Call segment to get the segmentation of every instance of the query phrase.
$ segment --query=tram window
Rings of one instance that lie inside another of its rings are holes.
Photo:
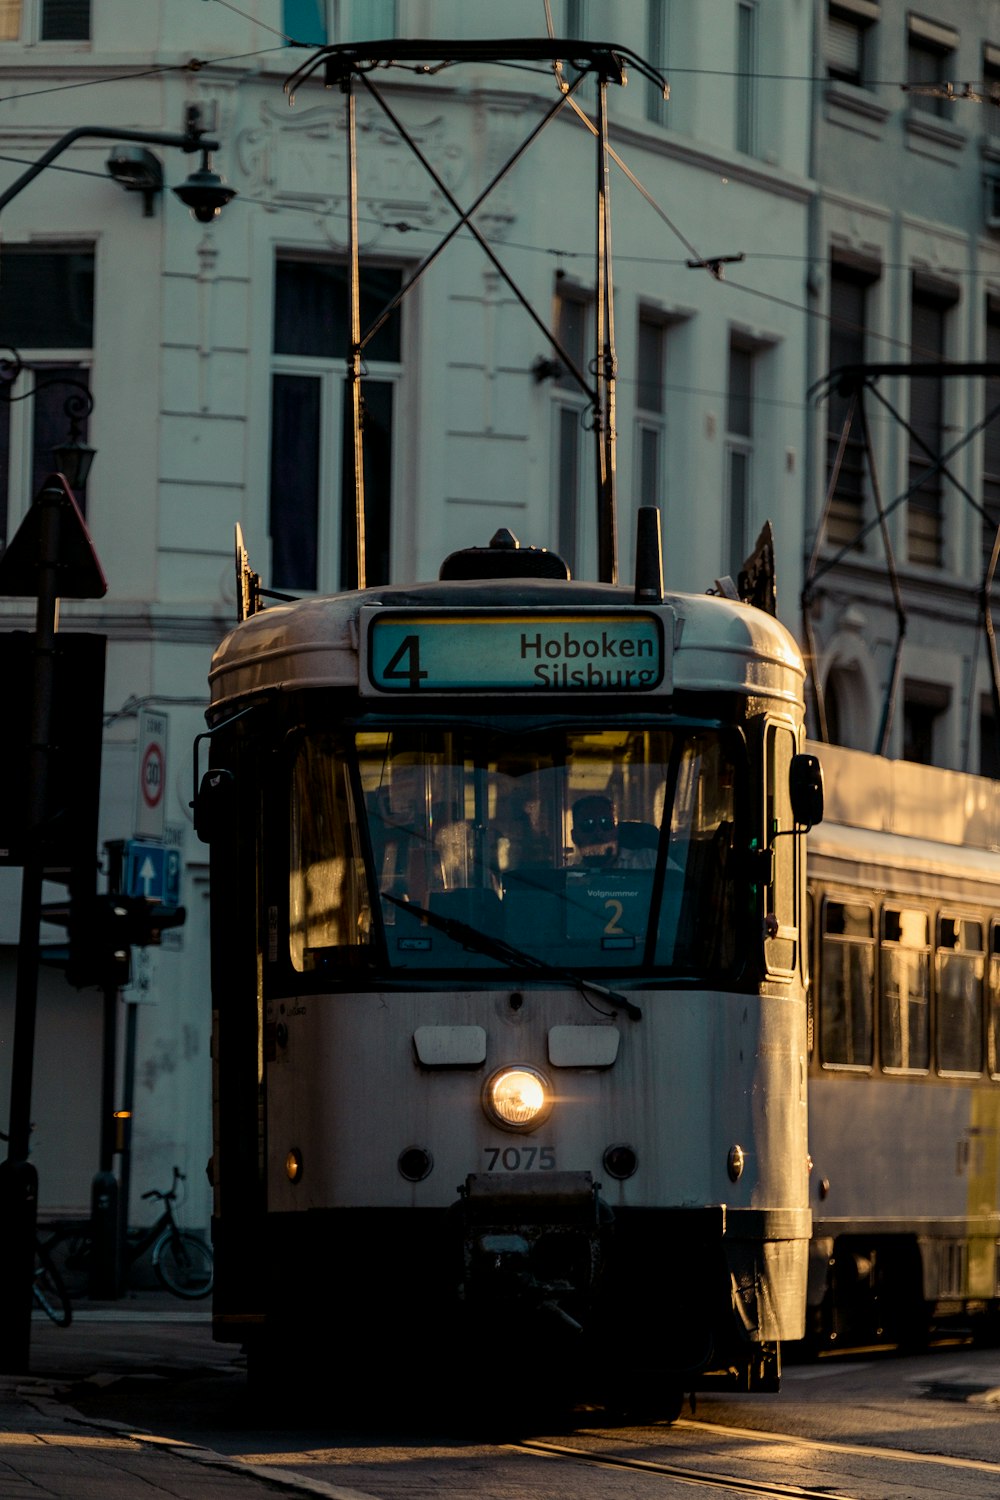
[[[715,732],[694,734],[676,744],[673,755],[674,791],[657,957],[661,961],[703,967],[729,967],[736,959],[736,928],[734,867],[736,863],[736,769],[730,744]],[[675,898],[677,921],[670,916]]]
[[[990,932],[990,951],[988,975],[988,1041],[989,1057],[988,1064],[992,1076],[1000,1078],[1000,923],[992,922]]]
[[[806,946],[809,957],[808,970],[806,977],[807,1053],[810,1061],[814,1055],[816,1038],[815,1031],[815,976],[814,963],[816,923],[816,899],[814,893],[811,889],[807,893],[806,916]]]
[[[940,1071],[972,1074],[981,1072],[983,1063],[983,983],[985,966],[982,923],[961,917],[941,915],[938,922],[937,981],[937,1062]]]
[[[887,1070],[925,1071],[930,1063],[930,927],[928,913],[917,910],[885,908],[882,918],[880,1017],[880,1054],[882,1067]]]
[[[289,893],[289,937],[292,965],[301,973],[314,969],[319,950],[357,950],[371,941],[371,915],[358,826],[346,760],[332,743],[308,739],[299,748],[292,773]]]
[[[828,900],[824,903],[819,996],[821,1057],[824,1064],[836,1067],[871,1068],[873,1058],[874,965],[875,961],[874,915],[871,907],[862,903]]]
[[[506,962],[501,942],[534,960],[575,968],[633,968],[646,966],[698,975],[734,969],[741,951],[740,849],[747,848],[745,748],[736,733],[692,727],[589,729],[534,725],[504,734],[494,725],[447,727],[408,724],[355,733],[355,748],[371,855],[372,905],[378,906],[388,962],[396,968],[482,969]],[[583,840],[574,809],[582,799],[601,806],[602,815],[588,809],[597,844]]]
[[[791,808],[789,778],[791,760],[795,750],[794,736],[787,728],[768,726],[765,753],[765,797],[766,841],[773,851],[774,869],[770,896],[771,910],[777,919],[777,933],[765,942],[767,967],[785,973],[793,971],[796,964],[797,924],[796,920],[797,890],[796,874],[799,840],[791,835],[794,824]]]

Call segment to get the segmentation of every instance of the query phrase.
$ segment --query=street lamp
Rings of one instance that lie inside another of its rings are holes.
[[[211,223],[236,193],[211,167],[211,155],[207,149],[202,152],[202,166],[197,170],[192,172],[184,183],[173,189],[174,194],[189,208],[195,220],[201,223]]]
[[[234,196],[235,190],[224,186],[217,174],[211,172],[208,165],[208,153],[219,148],[219,141],[206,135],[199,123],[201,116],[197,106],[189,106],[186,112],[184,133],[155,132],[142,130],[121,130],[113,127],[95,126],[81,126],[68,131],[0,195],[0,211],[64,151],[77,140],[86,137],[147,145],[155,145],[178,148],[188,153],[201,151],[203,155],[203,166],[177,192],[194,210],[190,197],[184,197],[184,190],[189,189],[193,181],[207,172],[212,179],[216,195],[215,208],[210,218]],[[146,184],[134,184],[147,194],[156,190],[148,180]],[[112,173],[119,181],[123,179],[121,171]],[[113,161],[120,153],[112,152]]]

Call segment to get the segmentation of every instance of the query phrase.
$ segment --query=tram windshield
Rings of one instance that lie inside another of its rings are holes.
[[[732,969],[739,949],[738,851],[747,848],[744,745],[735,732],[698,726],[599,729],[550,726],[505,733],[494,724],[450,729],[415,725],[304,737],[298,748],[292,774],[289,904],[290,958],[299,972],[376,965],[384,957],[392,971],[480,971],[524,962],[580,972],[640,970],[702,976]]]

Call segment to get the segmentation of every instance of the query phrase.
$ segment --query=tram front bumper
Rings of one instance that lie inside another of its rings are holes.
[[[603,1260],[604,1240],[612,1215],[599,1199],[597,1185],[589,1172],[551,1172],[533,1179],[522,1174],[469,1174],[461,1191],[460,1209],[463,1223],[463,1279],[459,1294],[469,1313],[478,1320],[515,1317],[521,1320],[540,1320],[565,1334],[582,1333]]]

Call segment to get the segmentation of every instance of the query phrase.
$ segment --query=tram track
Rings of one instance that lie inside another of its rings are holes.
[[[848,1488],[826,1484],[797,1485],[660,1459],[632,1456],[602,1448],[527,1438],[516,1444],[505,1445],[517,1451],[548,1456],[600,1466],[645,1473],[700,1487],[785,1500],[858,1500],[858,1490],[850,1491],[855,1481],[848,1479]],[[790,1462],[805,1461],[809,1455],[831,1455],[848,1460],[862,1459],[873,1465],[890,1464],[916,1468],[934,1468],[970,1477],[975,1473],[995,1477],[1000,1488],[1000,1462],[872,1445],[803,1438],[796,1435],[741,1428],[689,1419],[674,1424],[669,1431],[678,1434],[703,1435],[714,1440],[725,1438],[787,1448]],[[608,1442],[606,1433],[582,1429],[576,1436],[584,1442]],[[869,1474],[858,1486],[864,1494],[870,1494],[873,1480]]]
[[[636,1458],[588,1449],[533,1440],[508,1446],[520,1451],[582,1461],[594,1465],[647,1473],[661,1477],[672,1478],[681,1482],[781,1500],[857,1500],[857,1498],[826,1487],[811,1488],[734,1476],[730,1474],[710,1472],[680,1465]]]

